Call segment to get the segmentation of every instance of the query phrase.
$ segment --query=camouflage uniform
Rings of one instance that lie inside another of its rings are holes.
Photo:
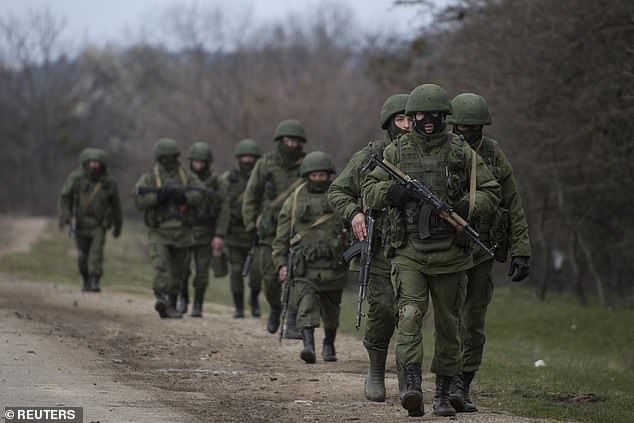
[[[434,305],[435,350],[430,371],[436,374],[436,389],[434,397],[434,414],[452,416],[456,413],[449,403],[449,388],[452,377],[460,372],[459,313],[464,293],[464,271],[472,266],[470,244],[464,235],[456,233],[452,226],[431,212],[428,222],[418,221],[426,206],[422,206],[411,197],[403,186],[396,184],[382,168],[376,168],[366,178],[363,185],[363,198],[368,207],[379,208],[388,207],[392,226],[389,243],[395,250],[391,268],[391,278],[394,286],[399,313],[396,340],[396,363],[403,368],[400,403],[412,415],[422,415],[422,321],[428,307],[430,295]],[[419,180],[438,196],[458,209],[463,209],[468,197],[472,160],[475,160],[476,184],[474,215],[488,214],[494,211],[499,201],[499,185],[484,163],[459,136],[447,133],[444,123],[444,114],[451,114],[451,104],[444,90],[437,85],[425,84],[414,89],[407,103],[406,113],[415,116],[414,130],[385,149],[384,158],[413,178]],[[430,229],[431,236],[421,239],[419,224]],[[433,130],[426,135],[429,124]]]
[[[155,156],[156,164],[152,170],[142,175],[136,183],[133,194],[135,203],[138,209],[144,212],[144,221],[147,228],[150,260],[155,272],[153,284],[153,289],[156,299],[155,308],[161,317],[183,317],[176,309],[176,303],[183,276],[187,270],[188,260],[188,249],[194,242],[193,232],[187,223],[189,207],[198,205],[202,200],[202,194],[197,191],[187,191],[182,195],[168,195],[167,188],[174,187],[203,188],[202,184],[196,175],[183,169],[178,163],[179,147],[173,139],[162,138],[155,144]],[[158,190],[143,194],[138,193],[142,186]]]
[[[291,152],[283,142],[283,137],[293,137],[299,139],[304,143],[306,139],[303,126],[297,120],[285,120],[278,125],[274,137],[277,142],[277,148],[267,153],[259,160],[250,176],[244,193],[242,213],[245,227],[251,238],[258,241],[258,247],[256,251],[256,259],[259,264],[265,296],[271,308],[267,329],[271,333],[275,333],[278,329],[281,310],[280,298],[281,294],[281,288],[271,256],[272,252],[271,245],[275,236],[277,223],[277,218],[283,202],[288,196],[302,181],[299,175],[299,168],[302,162],[304,154],[301,147]],[[294,325],[293,313],[289,313],[288,323]],[[287,334],[292,331],[286,330]]]
[[[323,320],[325,333],[322,355],[325,361],[336,361],[336,356],[334,343],[339,322],[340,306],[342,293],[347,277],[347,266],[341,255],[347,246],[343,236],[346,222],[333,212],[328,203],[326,194],[330,181],[317,182],[308,180],[295,190],[285,202],[279,214],[276,236],[273,242],[273,260],[277,270],[287,265],[287,256],[290,248],[294,248],[295,256],[292,272],[292,279],[297,295],[297,327],[301,329],[304,342],[304,349],[301,354],[301,358],[309,363],[315,363],[314,330]],[[323,152],[311,152],[305,158],[300,171],[303,177],[307,177],[309,173],[322,171],[331,173],[335,171],[331,159]],[[294,236],[289,240],[289,233]]]
[[[496,243],[495,259],[505,263],[509,249],[513,259],[526,258],[526,266],[531,253],[527,224],[524,211],[511,166],[496,140],[482,135],[482,127],[491,123],[488,106],[482,97],[471,93],[463,93],[452,99],[453,115],[446,120],[454,125],[453,132],[465,136],[466,140],[481,157],[501,186],[501,202],[496,212],[490,215],[480,216],[476,224],[481,239],[488,247]],[[487,308],[491,300],[494,288],[492,277],[493,258],[480,249],[475,249],[473,255],[473,267],[467,270],[467,285],[465,301],[461,316],[462,359],[462,374],[454,378],[451,390],[451,403],[457,411],[478,411],[469,396],[470,384],[481,363],[485,341],[484,327]],[[461,132],[457,125],[465,126],[467,130]],[[528,266],[526,268],[524,277],[528,275]],[[515,277],[514,282],[524,278]]]
[[[198,171],[190,164],[189,172],[195,174],[205,188],[210,188],[213,192],[203,193],[201,202],[189,210],[187,216],[187,223],[192,228],[193,238],[193,243],[189,250],[189,256],[188,263],[193,262],[195,273],[192,283],[194,288],[194,299],[191,317],[202,317],[202,307],[206,290],[209,283],[209,270],[212,254],[211,241],[215,231],[216,219],[219,213],[220,203],[220,197],[218,193],[218,173],[211,170],[210,166],[213,162],[213,156],[209,144],[202,142],[195,142],[188,151],[187,157],[190,161],[197,160],[205,161],[207,165],[202,169]],[[182,313],[186,312],[189,301],[188,284],[191,273],[191,265],[187,265],[183,276],[178,311]]]
[[[373,255],[366,298],[368,305],[366,328],[363,343],[368,352],[370,364],[364,387],[366,398],[375,401],[385,401],[386,396],[384,383],[386,359],[389,343],[395,328],[396,321],[393,290],[390,278],[390,261],[386,258],[384,237],[388,229],[385,210],[374,210]],[[333,182],[329,190],[328,198],[332,209],[350,223],[356,214],[364,212],[361,202],[361,186],[364,178],[370,171],[363,168],[372,156],[382,159],[384,149],[397,137],[407,132],[394,125],[393,116],[404,113],[408,94],[397,94],[388,98],[383,106],[379,126],[385,130],[385,139],[371,142],[363,149],[355,153],[341,173]],[[359,266],[356,261],[351,263],[351,269]]]
[[[122,226],[122,215],[119,195],[116,182],[109,178],[107,172],[107,156],[103,150],[92,148],[85,148],[80,155],[80,162],[81,168],[74,171],[67,177],[60,194],[58,204],[59,222],[60,228],[74,220],[76,225],[74,236],[78,254],[78,267],[83,280],[82,291],[100,292],[100,279],[103,273],[103,253],[106,231],[112,227],[113,236],[117,238],[120,234]],[[98,170],[94,170],[89,167],[89,161],[97,161],[102,167]]]
[[[242,217],[242,201],[246,185],[255,163],[238,162],[234,168],[223,173],[219,180],[219,189],[222,194],[222,202],[215,235],[222,238],[228,250],[228,256],[230,264],[230,284],[236,310],[233,317],[244,317],[244,281],[242,275],[243,266],[250,248],[250,244]],[[252,263],[249,275],[249,285],[251,292],[250,300],[251,312],[254,317],[260,317],[260,308],[258,302],[258,297],[261,287],[261,277],[258,263]],[[251,139],[244,139],[237,144],[233,154],[238,160],[244,156],[251,156],[257,159],[261,156],[260,150],[255,141]]]

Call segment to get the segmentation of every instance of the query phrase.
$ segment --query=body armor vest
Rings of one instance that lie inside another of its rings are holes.
[[[243,175],[238,169],[234,168],[229,170],[226,177],[228,182],[227,187],[227,194],[229,197],[230,210],[229,225],[227,229],[228,236],[231,240],[240,241],[246,245],[248,245],[248,239],[242,215],[242,199],[248,180],[248,175]]]
[[[193,227],[199,227],[212,228],[219,213],[220,198],[217,192],[213,194],[207,193],[201,193],[203,198],[200,204],[191,208],[187,214],[187,222]],[[217,172],[207,172],[199,177],[204,187],[217,190]]]
[[[150,228],[164,228],[168,229],[182,227],[189,210],[170,202],[168,204],[160,205],[146,209],[144,215],[145,224]],[[187,186],[188,182],[185,171],[179,167],[177,171],[170,173],[165,172],[162,167],[157,164],[154,171],[147,179],[147,185],[152,187],[177,186]]]
[[[113,222],[111,206],[110,206],[114,188],[111,181],[102,176],[98,181],[93,181],[82,174],[76,179],[76,190],[73,196],[73,201],[77,201],[77,220],[79,228],[90,229],[99,226],[107,229],[111,227]]]

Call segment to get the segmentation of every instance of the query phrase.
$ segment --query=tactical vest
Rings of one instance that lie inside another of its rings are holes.
[[[277,223],[277,217],[287,195],[280,197],[292,184],[301,182],[302,180],[299,175],[300,160],[289,167],[283,167],[278,158],[278,153],[275,151],[271,151],[262,156],[263,164],[266,170],[263,195],[262,210],[257,222],[258,233],[261,239],[271,238],[275,236]]]
[[[344,219],[337,215],[334,215],[315,227],[309,227],[320,218],[333,213],[325,193],[310,193],[306,186],[300,186],[297,194],[294,219],[293,233],[302,233],[301,239],[293,247],[297,253],[294,268],[296,276],[302,276],[305,272],[305,266],[315,269],[323,269],[340,270],[347,267],[342,255],[347,247],[347,236]],[[326,275],[323,279],[329,279]]]
[[[187,221],[190,226],[197,227],[205,227],[209,228],[213,227],[218,216],[220,207],[220,198],[217,192],[213,193],[201,193],[203,196],[201,203],[194,207],[191,207],[187,214]],[[203,186],[217,190],[217,178],[218,174],[215,172],[208,172],[200,178]]]
[[[433,154],[421,153],[419,142],[412,140],[408,137],[402,137],[397,140],[397,147],[399,158],[398,167],[406,174],[419,181],[445,202],[452,204],[459,200],[468,190],[468,181],[465,169],[465,144],[460,138],[452,134],[447,134],[445,141],[439,147],[438,151]],[[409,240],[417,251],[426,252],[438,251],[447,249],[458,239],[455,234],[455,229],[431,210],[428,205],[409,202],[401,216],[404,221],[404,234],[393,234],[398,238]],[[422,226],[427,226],[430,234],[427,238],[421,239]],[[399,247],[403,243],[396,239],[396,243]]]
[[[170,202],[170,203],[149,208],[145,210],[144,217],[145,224],[150,228],[154,229],[159,227],[169,229],[182,227],[187,216],[188,208],[177,205]],[[157,163],[153,169],[152,173],[149,174],[146,182],[148,186],[157,188],[169,185],[176,186],[188,186],[188,180],[186,172],[179,166],[178,171],[171,175],[164,172]]]
[[[111,208],[112,195],[114,195],[114,187],[112,181],[102,177],[96,182],[85,176],[82,173],[75,182],[75,191],[72,200],[76,202],[78,227],[86,229],[91,229],[99,226],[107,229],[111,227],[113,223],[112,209]]]
[[[229,237],[238,239],[242,241],[248,242],[242,215],[242,199],[248,180],[248,176],[244,175],[237,169],[233,168],[226,173],[225,177],[227,181],[227,191],[226,193],[229,197],[230,210],[229,225],[227,229],[228,235]]]

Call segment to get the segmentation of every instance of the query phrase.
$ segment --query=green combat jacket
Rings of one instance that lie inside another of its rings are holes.
[[[238,166],[222,174],[219,179],[219,191],[222,195],[221,208],[217,223],[216,231],[216,235],[224,239],[225,244],[230,247],[239,248],[249,248],[249,242],[242,216],[242,202],[248,179],[251,172],[247,174],[241,172]]]
[[[306,185],[301,185],[285,200],[278,217],[278,225],[272,247],[273,261],[276,269],[286,265],[290,245],[289,236],[291,232],[295,237],[292,247],[296,251],[293,269],[293,278],[302,278],[317,282],[320,290],[330,290],[341,289],[345,286],[347,270],[347,264],[343,259],[342,254],[348,246],[346,223],[343,218],[333,212],[328,203],[326,193],[310,193]],[[330,215],[329,219],[318,225],[310,228],[320,217]]]
[[[371,169],[362,170],[374,154],[380,161],[383,157],[383,152],[386,146],[392,142],[387,132],[384,139],[371,142],[365,147],[354,154],[346,166],[330,186],[328,193],[328,201],[333,210],[342,216],[349,225],[356,214],[365,211],[361,201],[361,187],[365,177]],[[389,226],[385,210],[375,210],[374,213],[373,256],[370,270],[371,274],[385,275],[389,277],[390,265],[383,253],[383,249]],[[357,259],[350,266],[352,270],[358,270],[359,264]]]
[[[219,176],[217,172],[207,170],[204,174],[200,175],[190,169],[188,175],[195,175],[201,182],[204,187],[213,189],[214,193],[201,193],[201,200],[199,204],[190,208],[187,215],[189,225],[191,226],[194,238],[194,245],[210,245],[213,236],[215,232],[216,223],[220,210],[220,203],[221,199],[219,193]]]
[[[482,240],[489,246],[494,242],[498,245],[495,256],[498,261],[505,262],[510,248],[511,257],[520,256],[531,257],[531,252],[528,228],[523,206],[510,163],[501,150],[497,141],[483,135],[482,139],[474,149],[481,157],[501,186],[501,200],[498,209],[493,214],[479,217],[476,223],[476,227]],[[480,249],[474,249],[474,266],[491,258]]]
[[[243,199],[242,211],[244,224],[247,231],[257,228],[260,243],[271,244],[276,233],[277,219],[281,206],[290,193],[301,181],[299,174],[299,169],[302,159],[289,163],[285,163],[280,153],[278,149],[266,153],[256,164],[249,178]]]
[[[476,186],[474,216],[490,214],[498,207],[500,195],[500,186],[482,160],[461,137],[445,132],[429,136],[424,136],[413,130],[385,148],[384,157],[411,177],[420,181],[444,201],[451,205],[461,200],[468,200],[471,165],[475,155],[476,163]],[[432,212],[429,218],[432,235],[424,240],[420,238],[418,227],[422,206],[416,202],[410,202],[405,209],[390,207],[388,213],[391,223],[390,244],[395,250],[395,259],[400,256],[410,263],[420,267],[427,274],[443,274],[463,271],[472,266],[472,258],[469,241],[464,234],[457,234],[453,228]],[[389,188],[395,183],[382,168],[376,167],[366,178],[362,187],[363,200],[368,207],[379,208],[389,207],[387,196]]]
[[[137,194],[137,187],[149,187],[156,188],[160,186],[182,186],[203,188],[202,184],[198,177],[192,173],[186,171],[181,167],[169,173],[161,164],[156,163],[153,170],[142,175],[135,185],[133,195],[136,207],[144,213],[144,221],[148,231],[148,238],[150,243],[167,244],[180,248],[192,246],[194,241],[192,231],[187,221],[190,208],[199,204],[202,200],[201,192],[193,191],[186,192],[187,204],[181,206],[171,203],[163,205],[158,204],[156,193],[149,193],[142,195]]]
[[[96,227],[107,229],[114,227],[115,232],[120,232],[122,225],[122,215],[120,199],[116,183],[107,177],[107,171],[96,181],[91,180],[85,170],[80,168],[73,171],[67,178],[62,188],[58,201],[58,212],[60,225],[70,222],[71,218],[75,215],[78,232],[87,234]]]

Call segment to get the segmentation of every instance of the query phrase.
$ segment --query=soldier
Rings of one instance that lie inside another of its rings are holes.
[[[304,181],[285,201],[279,214],[276,235],[273,244],[273,258],[280,281],[284,281],[289,271],[297,294],[297,326],[301,331],[304,346],[299,357],[307,363],[316,363],[315,351],[314,328],[320,326],[320,317],[323,322],[325,335],[323,341],[322,358],[328,362],[337,360],[334,342],[339,324],[340,303],[347,276],[347,266],[341,255],[346,247],[345,220],[333,212],[327,201],[327,190],[331,183],[329,176],[335,172],[334,163],[326,153],[316,151],[308,154],[301,165],[300,174]],[[289,248],[295,249],[293,269],[288,269],[287,260]]]
[[[155,308],[161,318],[181,318],[182,314],[175,309],[183,275],[187,271],[188,261],[188,247],[193,244],[193,234],[186,221],[189,207],[198,205],[202,200],[202,193],[194,189],[202,190],[203,186],[196,175],[183,169],[179,162],[180,148],[174,139],[162,138],[157,141],[154,147],[155,164],[152,170],[143,174],[137,182],[133,193],[135,203],[138,209],[144,212],[144,222],[148,229],[149,255],[154,271],[153,291],[156,299]]]
[[[188,151],[187,157],[190,161],[189,172],[194,173],[206,188],[213,190],[203,194],[201,203],[189,210],[187,216],[189,225],[192,229],[194,241],[189,250],[188,264],[182,281],[177,310],[181,313],[186,313],[189,300],[188,282],[191,272],[189,261],[193,260],[195,275],[192,282],[194,289],[194,298],[191,317],[202,317],[202,308],[204,297],[209,281],[209,269],[212,252],[212,238],[215,231],[216,219],[218,215],[220,198],[218,194],[218,173],[210,169],[213,161],[213,154],[208,144],[204,142],[195,142]]]
[[[460,348],[458,322],[464,287],[464,272],[473,265],[469,240],[462,234],[457,234],[454,228],[434,213],[427,213],[429,205],[418,203],[406,186],[394,182],[382,168],[375,168],[365,179],[362,189],[365,206],[380,209],[389,206],[388,215],[391,221],[390,245],[395,249],[391,264],[391,275],[399,315],[396,332],[396,360],[403,373],[398,375],[403,379],[399,384],[401,403],[411,417],[424,415],[422,392],[422,323],[431,297],[434,309],[435,347],[431,370],[436,376],[436,386],[433,403],[433,414],[452,417],[456,413],[449,401],[449,390],[452,378],[460,373]],[[482,160],[473,152],[462,138],[446,131],[445,117],[452,113],[451,104],[446,92],[439,85],[425,84],[417,87],[412,91],[406,105],[406,114],[413,117],[413,130],[385,148],[384,158],[413,178],[420,181],[439,197],[453,206],[454,210],[466,219],[471,209],[475,216],[493,212],[499,202],[499,185]]]
[[[303,145],[306,141],[304,126],[299,121],[291,119],[280,122],[275,131],[274,139],[277,143],[277,148],[265,154],[257,163],[248,181],[243,200],[243,219],[250,241],[258,244],[256,260],[259,264],[265,296],[271,308],[267,324],[268,333],[274,333],[278,330],[280,322],[281,306],[280,298],[281,290],[276,271],[271,258],[271,245],[275,236],[278,216],[282,204],[288,196],[303,180],[299,175],[299,169],[304,156]],[[287,320],[286,337],[301,339],[301,335],[296,328],[296,311],[291,309]]]
[[[501,186],[501,200],[497,211],[490,215],[481,216],[476,223],[481,240],[488,245],[497,244],[495,259],[505,263],[510,248],[511,262],[509,274],[514,282],[519,282],[528,276],[530,268],[529,263],[531,252],[527,224],[522,203],[513,174],[513,170],[496,140],[483,135],[483,125],[491,125],[491,119],[487,103],[481,96],[471,93],[464,93],[455,97],[452,101],[453,114],[447,118],[447,123],[453,124],[452,132],[464,137],[469,144],[482,158]],[[477,408],[470,399],[470,385],[481,363],[485,341],[484,327],[487,308],[493,293],[492,271],[493,257],[476,248],[473,255],[473,267],[467,270],[467,285],[465,301],[461,315],[462,365],[462,374],[454,377],[450,392],[450,402],[458,412],[475,412]]]
[[[212,245],[215,251],[221,251],[227,246],[230,265],[230,283],[235,307],[234,318],[244,318],[244,283],[242,273],[243,266],[250,248],[248,236],[242,219],[242,198],[249,177],[261,152],[256,142],[252,139],[243,139],[235,146],[234,155],[238,161],[235,167],[221,175],[219,181],[219,189],[223,196],[215,236],[212,241]],[[252,263],[249,276],[251,315],[258,318],[261,313],[258,300],[261,282],[261,278],[258,267]]]
[[[395,316],[393,290],[390,279],[390,263],[383,251],[386,241],[381,237],[387,224],[385,210],[373,210],[374,219],[373,252],[367,296],[368,309],[366,327],[363,343],[368,353],[369,367],[364,386],[365,395],[368,400],[380,402],[385,401],[386,397],[384,378],[389,343],[395,328]],[[404,113],[409,94],[396,94],[386,99],[381,111],[379,125],[385,132],[383,140],[373,141],[361,150],[354,154],[342,172],[333,182],[329,190],[328,198],[332,209],[350,223],[355,237],[362,242],[367,233],[365,210],[361,201],[361,186],[364,178],[370,171],[363,169],[373,154],[382,159],[384,149],[397,138],[409,131],[411,120]]]
[[[122,215],[119,195],[116,182],[108,177],[107,167],[108,163],[105,151],[95,148],[86,148],[80,154],[80,169],[76,169],[67,177],[60,194],[58,203],[59,221],[60,231],[67,224],[71,225],[71,234],[74,238],[78,252],[78,267],[83,281],[82,292],[101,292],[100,279],[103,274],[103,252],[106,236],[106,231],[112,227],[112,234],[114,238],[118,238],[121,232],[122,224]]]

